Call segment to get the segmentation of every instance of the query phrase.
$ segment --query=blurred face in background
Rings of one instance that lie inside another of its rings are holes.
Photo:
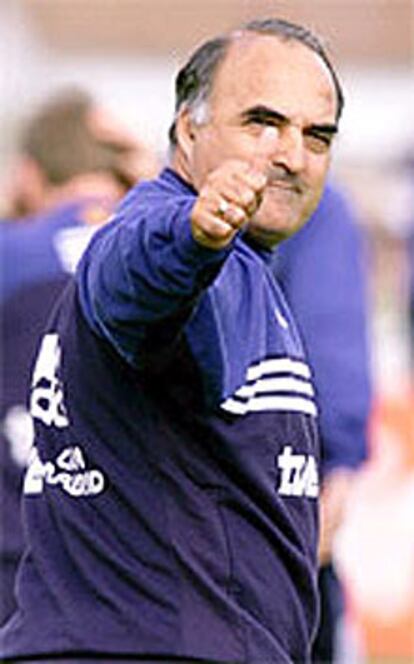
[[[116,202],[141,179],[154,176],[159,168],[153,152],[136,138],[121,120],[104,108],[92,102],[87,95],[81,93],[71,94],[66,92],[46,103],[27,125],[23,138],[23,145],[9,180],[8,191],[10,215],[17,218],[38,213],[50,206],[81,196],[101,196]]]

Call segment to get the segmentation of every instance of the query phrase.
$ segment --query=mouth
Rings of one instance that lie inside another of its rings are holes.
[[[269,189],[273,189],[285,191],[293,194],[300,195],[302,192],[301,188],[297,185],[285,181],[277,180],[272,180],[268,182],[267,186]]]

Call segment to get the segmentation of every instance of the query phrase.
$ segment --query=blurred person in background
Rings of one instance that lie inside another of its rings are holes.
[[[414,389],[414,149],[407,160],[407,168],[410,184],[411,182],[411,193],[410,197],[412,205],[411,214],[409,214],[410,224],[407,243],[408,265],[408,313],[409,335],[409,339],[411,358],[411,381],[413,391]]]
[[[54,302],[73,272],[81,254],[92,235],[109,217],[116,203],[139,179],[152,173],[156,163],[150,151],[130,134],[118,120],[97,104],[86,92],[76,89],[65,89],[48,101],[29,119],[21,136],[20,149],[10,188],[10,215],[16,218],[0,225],[0,340],[2,359],[0,373],[0,524],[0,622],[4,621],[14,608],[13,587],[15,571],[22,549],[22,536],[20,520],[20,499],[23,470],[26,465],[33,436],[33,427],[26,403],[32,360],[48,315]]]
[[[409,336],[411,368],[411,381],[414,388],[414,216],[413,218],[413,225],[407,241],[408,265],[408,316]]]
[[[171,130],[171,163],[156,179],[134,187],[121,204],[112,222],[96,232],[46,328],[33,373],[31,407],[37,438],[23,487],[28,541],[16,584],[19,609],[0,633],[3,657],[72,662],[88,659],[159,661],[274,663],[308,662],[318,611],[317,573],[319,437],[312,377],[293,317],[271,272],[272,248],[307,222],[322,193],[343,105],[341,86],[321,42],[306,29],[282,20],[259,20],[200,45],[176,78],[176,114]]]
[[[322,472],[320,562],[319,585],[321,597],[321,620],[313,651],[313,662],[334,662],[338,622],[344,610],[343,594],[332,560],[332,546],[336,532],[341,524],[355,472],[367,457],[367,442],[372,396],[368,325],[369,317],[367,271],[367,260],[359,221],[353,207],[339,186],[329,184],[317,209],[306,226],[279,247],[275,255],[275,272],[299,325],[313,372],[320,405],[320,424],[322,448]]]
[[[92,198],[97,194],[99,199],[118,200],[138,179],[155,174],[158,166],[152,152],[143,144],[138,145],[136,137],[105,108],[100,105],[86,92],[77,88],[68,88],[56,94],[28,120],[21,133],[17,155],[11,168],[11,175],[5,187],[9,204],[5,217],[28,224],[36,221],[45,214],[74,201]],[[19,266],[7,260],[14,252],[4,252],[5,263],[2,269],[0,287],[0,301],[7,296],[9,287],[15,288],[25,276],[25,265]],[[0,229],[6,230],[4,242],[18,243],[18,231],[6,222]]]
[[[407,193],[404,202],[404,209],[402,222],[406,231],[406,245],[407,267],[406,275],[407,283],[407,307],[410,361],[410,373],[412,386],[414,389],[414,146],[410,145],[407,151],[402,157],[400,167],[402,174],[402,178],[406,184],[406,189]]]

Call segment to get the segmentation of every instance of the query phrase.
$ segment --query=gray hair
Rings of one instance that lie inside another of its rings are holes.
[[[268,18],[253,20],[241,26],[239,30],[214,38],[202,44],[193,54],[184,66],[178,73],[175,83],[175,117],[169,131],[169,138],[172,145],[176,145],[176,120],[179,114],[185,107],[189,109],[191,117],[196,124],[200,124],[206,121],[208,116],[208,102],[212,87],[215,74],[226,55],[237,34],[241,32],[249,32],[266,35],[272,35],[283,41],[296,41],[302,43],[317,54],[323,61],[327,67],[332,77],[337,98],[336,120],[340,119],[344,105],[344,97],[341,84],[324,46],[319,38],[306,28],[282,19]]]

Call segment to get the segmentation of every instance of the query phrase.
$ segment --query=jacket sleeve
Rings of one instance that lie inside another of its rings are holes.
[[[190,224],[190,214],[195,201],[195,195],[159,196],[138,187],[135,194],[126,199],[110,223],[96,233],[80,263],[77,274],[78,290],[82,310],[91,328],[110,342],[129,364],[140,367],[151,355],[159,353],[174,341],[191,313],[201,293],[211,283],[227,256],[229,250],[216,251],[203,247],[193,239]]]

